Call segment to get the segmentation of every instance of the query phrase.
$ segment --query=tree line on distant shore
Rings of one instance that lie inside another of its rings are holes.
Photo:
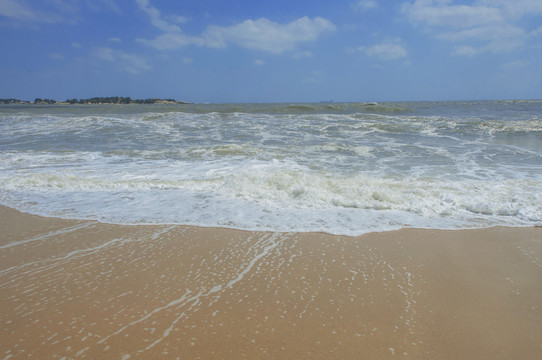
[[[142,99],[132,99],[129,97],[120,97],[117,96],[113,97],[95,97],[87,99],[68,99],[65,101],[58,101],[50,99],[46,99],[36,98],[33,102],[16,99],[0,99],[0,104],[71,104],[185,104],[186,102],[174,100],[175,99],[160,99],[156,98]]]

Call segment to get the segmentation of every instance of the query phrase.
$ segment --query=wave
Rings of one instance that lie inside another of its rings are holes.
[[[91,107],[37,108],[17,112],[0,110],[0,203],[31,212],[60,217],[91,218],[108,222],[133,223],[173,223],[287,231],[321,231],[350,234],[404,227],[454,228],[492,225],[532,225],[542,222],[542,150],[540,108],[537,103],[503,104],[495,102],[405,103],[359,103],[222,104],[169,106],[100,107],[96,112]]]
[[[438,228],[461,227],[482,227],[494,225],[524,226],[541,222],[540,196],[518,195],[518,188],[523,192],[536,190],[541,185],[520,181],[513,181],[498,185],[498,197],[494,196],[497,184],[489,182],[459,183],[440,183],[415,179],[408,181],[384,180],[366,177],[337,179],[290,171],[267,173],[253,172],[201,180],[131,179],[87,179],[64,175],[35,175],[27,177],[20,185],[26,195],[13,191],[7,194],[3,188],[0,203],[28,211],[53,216],[90,219],[119,223],[175,223],[205,226],[229,226],[246,230],[305,231],[323,231],[356,236],[365,232],[403,227],[428,227]]]
[[[0,203],[27,211],[52,216],[94,219],[108,222],[131,223],[180,223],[207,226],[227,225],[243,229],[270,229],[284,231],[323,231],[346,234],[359,234],[377,229],[390,229],[396,227],[476,227],[500,224],[519,225],[537,224],[542,221],[542,184],[540,179],[522,178],[503,180],[471,176],[449,177],[445,174],[430,176],[422,173],[388,174],[378,172],[344,173],[322,169],[318,170],[289,160],[260,161],[255,159],[240,161],[177,161],[142,158],[127,161],[121,157],[103,157],[98,154],[69,153],[62,156],[47,154],[14,154],[3,160],[2,170],[1,178]],[[323,147],[335,151],[343,149],[330,144]]]

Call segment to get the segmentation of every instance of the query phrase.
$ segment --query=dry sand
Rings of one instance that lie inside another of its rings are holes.
[[[61,220],[28,215],[0,206],[0,359],[137,359],[490,359],[542,359],[542,228],[499,228],[458,231],[408,230],[371,234],[354,238],[314,233],[272,233],[178,226],[121,226],[85,221]]]

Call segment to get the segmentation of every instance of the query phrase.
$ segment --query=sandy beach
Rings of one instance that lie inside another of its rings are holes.
[[[353,237],[335,236],[318,233],[275,233],[165,225],[120,226],[89,221],[65,220],[28,215],[0,206],[0,325],[0,359],[199,359],[531,359],[542,359],[542,227],[444,231],[411,229]]]

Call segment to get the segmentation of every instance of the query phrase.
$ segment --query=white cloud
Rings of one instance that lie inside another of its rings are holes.
[[[524,28],[525,24],[519,21],[524,15],[542,13],[542,0],[480,0],[471,5],[455,4],[450,0],[417,0],[403,4],[402,11],[413,24],[425,27],[435,33],[438,38],[458,43],[454,55],[473,56],[485,52],[508,52],[519,48],[523,46],[532,32]]]
[[[413,4],[409,3],[404,4],[402,8],[412,22],[419,24],[423,24],[433,26],[447,26],[455,28],[462,28],[490,24],[504,20],[501,13],[497,8],[480,5],[473,6],[465,5],[448,5],[449,1],[417,0]]]
[[[526,15],[531,14],[542,14],[542,1],[538,0],[482,0],[481,2],[489,6],[493,6],[501,9],[504,16],[508,19],[513,20],[517,20]]]
[[[228,27],[216,26],[209,26],[203,35],[207,45],[215,47],[225,47],[227,43],[233,43],[246,48],[265,51],[277,54],[287,51],[293,51],[298,43],[315,41],[323,33],[335,31],[335,26],[328,20],[318,17],[314,19],[304,17],[285,24],[279,24],[264,18],[256,20],[247,20],[239,24]]]
[[[264,65],[265,63],[265,61],[260,59],[256,59],[254,62],[255,65],[260,66]]]
[[[377,1],[373,0],[360,0],[352,4],[352,8],[357,11],[364,12],[374,9],[378,7],[378,5]]]
[[[51,53],[50,52],[49,57],[56,60],[62,60],[64,59],[64,55],[63,55],[59,53]]]
[[[140,73],[143,71],[151,69],[151,66],[147,63],[146,59],[138,55],[117,50],[105,47],[98,47],[93,50],[92,54],[96,59],[115,63],[124,71],[134,74]]]
[[[522,46],[527,36],[527,35],[523,29],[509,24],[499,24],[501,25],[496,25],[477,27],[462,30],[454,32],[445,33],[439,36],[441,38],[454,41],[463,41],[474,40],[486,44],[479,47],[479,52],[489,51],[494,53],[511,51]]]
[[[457,55],[471,57],[479,54],[480,52],[480,50],[474,48],[469,46],[458,46],[453,53],[453,55]]]
[[[328,20],[318,17],[311,19],[307,17],[303,17],[286,24],[281,24],[262,18],[255,20],[247,20],[231,26],[209,25],[201,35],[186,35],[179,26],[163,19],[159,10],[150,5],[150,0],[136,0],[142,10],[148,14],[154,26],[164,32],[153,39],[136,39],[140,42],[161,50],[172,50],[191,45],[195,45],[216,48],[225,48],[231,43],[245,48],[278,54],[288,51],[293,51],[299,43],[315,41],[324,33],[336,31],[335,25]],[[188,21],[183,17],[171,17],[179,22]]]
[[[367,48],[363,47],[357,48],[362,51],[363,51],[368,55],[377,57],[384,60],[392,60],[407,57],[408,53],[404,47],[398,44],[390,43],[384,43],[380,44]]]
[[[0,0],[0,17],[5,17],[17,23],[42,24],[55,24],[62,23],[75,24],[79,18],[84,6],[94,12],[104,10],[120,13],[120,9],[114,0],[89,0],[85,1],[61,0],[34,1],[22,0]]]
[[[160,30],[162,30],[164,33],[151,40],[138,38],[137,41],[156,48],[160,50],[174,50],[189,45],[202,45],[205,43],[201,38],[185,35],[180,27],[167,21],[162,18],[160,11],[151,5],[149,0],[136,0],[141,9],[150,17],[151,24]],[[186,22],[190,19],[182,16],[173,15],[169,17],[171,21],[178,24]]]
[[[57,23],[65,21],[63,17],[55,13],[51,12],[42,11],[32,6],[27,5],[26,1],[22,0],[0,0],[0,16],[6,17],[19,22],[40,23]]]
[[[118,37],[112,37],[108,39],[108,41],[113,42],[120,43],[121,41],[122,40]]]
[[[150,5],[150,0],[136,0],[136,1],[141,9],[142,10],[147,13],[151,20],[151,23],[156,27],[166,32],[181,32],[181,29],[177,25],[171,24],[161,18],[161,14],[159,10],[154,7]]]

